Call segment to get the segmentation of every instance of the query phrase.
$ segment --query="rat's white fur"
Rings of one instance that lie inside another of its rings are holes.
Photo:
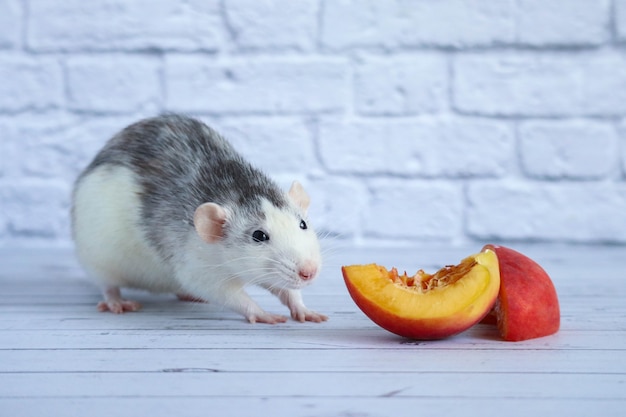
[[[171,279],[173,271],[160,258],[158,254],[149,244],[138,227],[140,214],[139,187],[135,179],[135,175],[129,168],[108,165],[99,167],[82,179],[74,194],[74,233],[77,255],[83,265],[99,283],[103,287],[125,287],[140,288],[155,292],[178,292],[180,288],[175,281]]]

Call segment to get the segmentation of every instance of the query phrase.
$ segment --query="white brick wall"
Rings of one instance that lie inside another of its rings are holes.
[[[539,179],[546,179],[559,180],[563,179],[582,180],[599,180],[615,173],[619,174],[619,164],[618,139],[616,129],[608,123],[602,122],[572,120],[574,121],[535,121],[525,122],[520,125],[519,133],[521,162],[527,176]]]
[[[626,0],[234,0],[173,2],[164,0],[2,0],[0,8],[0,246],[71,245],[68,216],[72,180],[111,135],[134,120],[166,111],[184,112],[202,118],[230,138],[243,154],[286,186],[294,177],[304,182],[313,198],[311,220],[322,233],[360,245],[453,244],[519,241],[626,245]]]

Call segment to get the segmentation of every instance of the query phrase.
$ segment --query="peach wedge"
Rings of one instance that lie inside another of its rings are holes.
[[[445,267],[433,274],[428,274],[421,270],[411,277],[406,274],[399,275],[395,267],[389,271],[384,267],[375,264],[346,266],[341,269],[349,292],[358,307],[373,321],[381,327],[400,336],[416,339],[440,339],[460,333],[481,320],[493,308],[499,291],[500,281],[498,259],[494,250],[486,249],[480,253],[467,257],[458,265]]]
[[[525,255],[507,247],[495,245],[486,245],[482,250],[492,250],[496,253],[499,263],[501,282],[499,294],[493,313],[496,319],[500,335],[505,341],[519,341],[546,336],[556,333],[560,326],[560,308],[556,290],[548,274],[539,264]],[[492,319],[485,322],[493,322]]]

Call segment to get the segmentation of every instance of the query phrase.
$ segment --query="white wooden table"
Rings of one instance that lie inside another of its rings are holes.
[[[537,259],[552,276],[561,299],[562,328],[558,335],[517,343],[499,341],[494,327],[480,325],[448,340],[424,342],[403,339],[378,328],[358,310],[345,290],[339,265],[374,262],[414,272],[421,267],[431,272],[445,264],[456,263],[481,247],[454,249],[372,250],[336,249],[317,282],[304,292],[307,305],[330,316],[330,322],[319,324],[250,325],[237,316],[210,305],[181,302],[170,296],[135,293],[144,304],[143,311],[118,316],[95,311],[99,293],[85,278],[69,250],[0,250],[0,416],[221,416],[497,416],[626,416],[626,248],[614,248],[513,247]],[[286,313],[276,300],[260,291],[254,291],[255,298],[270,311]]]

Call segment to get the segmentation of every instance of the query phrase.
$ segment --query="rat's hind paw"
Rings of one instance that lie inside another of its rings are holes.
[[[142,307],[140,303],[122,298],[120,288],[112,286],[105,288],[104,293],[105,300],[98,303],[97,307],[100,312],[104,312],[109,311],[116,314],[121,314],[125,312],[133,312],[138,310]]]

